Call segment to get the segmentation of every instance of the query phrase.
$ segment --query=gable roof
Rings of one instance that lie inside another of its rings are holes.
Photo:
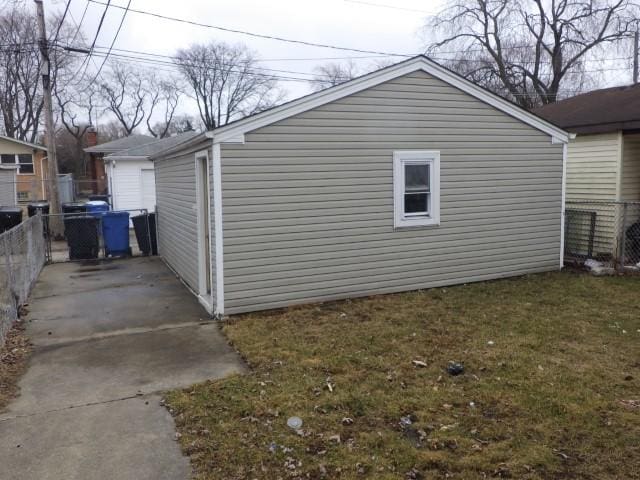
[[[155,139],[151,142],[140,146],[118,151],[105,157],[105,160],[112,160],[130,158],[138,158],[145,159],[186,142],[200,134],[194,131],[190,131],[161,139]]]
[[[0,139],[12,142],[35,149],[43,151],[47,151],[47,148],[41,145],[35,144],[28,142],[1,135],[0,134]]]
[[[113,153],[130,148],[141,146],[157,140],[155,138],[147,135],[137,135],[137,134],[121,138],[84,149],[85,152],[90,153]]]
[[[281,105],[233,122],[208,132],[207,136],[217,143],[232,142],[242,142],[246,133],[262,127],[342,98],[404,75],[420,70],[453,86],[511,116],[551,136],[554,140],[567,143],[570,135],[560,128],[511,102],[473,83],[456,73],[421,55],[381,69],[327,89],[316,92]]]
[[[640,84],[596,90],[579,95],[535,109],[534,113],[567,130],[577,133],[603,133],[623,130],[640,129]]]

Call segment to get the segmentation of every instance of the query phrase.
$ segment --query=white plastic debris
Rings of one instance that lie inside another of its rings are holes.
[[[302,426],[303,422],[301,418],[296,416],[294,416],[287,419],[287,425],[291,428],[295,430],[299,430]]]
[[[488,347],[489,346],[493,346],[495,344],[494,341],[490,340],[487,342]]]
[[[590,269],[593,269],[597,267],[603,267],[603,263],[593,259],[587,259],[584,264],[584,266]]]

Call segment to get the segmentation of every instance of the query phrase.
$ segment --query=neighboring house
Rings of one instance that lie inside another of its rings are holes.
[[[145,135],[133,135],[100,144],[94,145],[97,141],[97,134],[95,130],[88,132],[87,142],[90,146],[84,149],[85,152],[90,154],[89,167],[89,190],[95,194],[104,194],[108,193],[108,181],[105,167],[104,156],[128,149],[141,146],[157,140],[153,137]]]
[[[304,303],[449,285],[560,269],[562,264],[563,154],[569,135],[563,130],[468,81],[424,57],[417,57],[218,128],[152,157],[155,162],[159,249],[165,261],[194,291],[203,305],[218,316]]]
[[[575,209],[575,222],[591,222],[588,218],[581,219],[576,215],[583,211],[593,212],[595,216],[595,244],[592,249],[591,256],[600,257],[616,253],[624,227],[622,223],[622,207],[593,203],[573,204],[570,202],[593,202],[640,201],[640,84],[635,85],[609,88],[586,93],[539,108],[533,112],[577,136],[568,145],[567,161],[566,192],[569,212],[568,221],[572,220],[572,214]],[[583,249],[576,245],[576,250],[579,254]],[[629,224],[638,219],[628,219]]]
[[[0,165],[17,167],[16,174],[16,190],[18,202],[25,202],[47,198],[47,191],[46,182],[48,175],[47,149],[43,146],[26,142],[8,137],[0,136]]]
[[[10,206],[17,205],[17,191],[16,172],[19,167],[16,165],[12,165],[0,164],[0,206]]]
[[[104,161],[108,180],[108,190],[111,196],[113,210],[125,210],[146,209],[151,212],[155,210],[156,199],[155,188],[154,165],[149,159],[151,155],[173,147],[196,136],[197,132],[189,132],[153,141],[144,145],[116,152],[104,157]]]

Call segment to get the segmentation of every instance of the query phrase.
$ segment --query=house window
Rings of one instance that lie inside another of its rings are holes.
[[[18,174],[34,174],[33,156],[30,154],[2,154],[0,157],[0,164],[18,164]]]
[[[30,200],[30,193],[27,191],[21,191],[17,192],[17,197],[18,201],[23,202]]]
[[[440,170],[439,166],[440,156],[438,151],[396,151],[393,155],[394,203],[394,228],[421,226],[438,225],[440,220],[439,177]]]

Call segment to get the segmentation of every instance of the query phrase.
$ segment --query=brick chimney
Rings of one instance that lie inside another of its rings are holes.
[[[92,126],[87,129],[86,134],[86,146],[89,147],[96,146],[98,142],[97,136],[97,132],[96,128]]]

